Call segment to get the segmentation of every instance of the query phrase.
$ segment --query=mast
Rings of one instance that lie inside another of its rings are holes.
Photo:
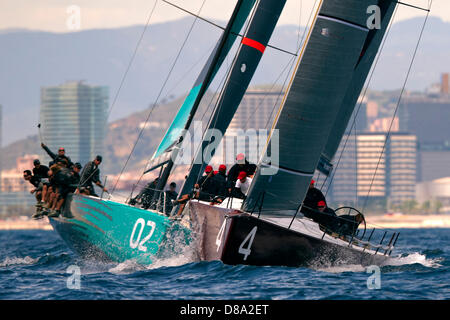
[[[372,42],[367,23],[368,18],[367,7],[385,2],[384,0],[323,0],[320,5],[305,46],[300,56],[290,84],[272,128],[277,130],[279,163],[271,163],[266,155],[271,148],[272,136],[267,146],[265,154],[260,161],[246,200],[243,205],[243,210],[249,210],[256,205],[262,194],[265,196],[261,212],[274,212],[291,215],[297,211],[305,196],[310,182],[336,121],[349,121],[339,118],[342,104],[347,104],[346,98],[348,93],[365,81],[369,68],[358,69],[358,65],[363,61],[365,47]],[[390,21],[392,14],[392,10],[384,12],[384,19]],[[378,52],[379,43],[371,47],[372,54]],[[268,175],[263,174],[266,168],[275,173]],[[389,0],[395,8],[396,2]]]
[[[233,62],[231,70],[226,80],[225,86],[221,94],[207,129],[215,129],[219,130],[223,135],[228,127],[255,72],[285,4],[286,0],[260,0],[251,18],[248,29],[242,40],[235,58]],[[210,135],[206,135],[204,138],[198,151],[194,158],[193,164],[180,193],[182,195],[190,192],[199,175],[207,164],[203,158],[204,151],[212,142],[218,145],[222,137],[217,137]],[[214,147],[211,151],[211,156],[215,153]],[[207,130],[208,134],[212,131]]]
[[[148,172],[161,165],[167,164],[162,173],[156,188],[161,191],[166,184],[178,153],[179,148],[170,148],[176,145],[180,145],[184,137],[182,133],[181,126],[184,130],[188,130],[203,97],[203,96],[228,53],[251,10],[256,0],[238,0],[231,17],[220,39],[199,76],[193,88],[183,104],[161,142],[153,158],[158,163],[145,172]],[[155,192],[155,200],[159,196],[159,192]],[[189,112],[186,119],[186,111],[190,111]]]

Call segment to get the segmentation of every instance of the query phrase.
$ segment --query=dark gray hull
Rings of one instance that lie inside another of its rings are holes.
[[[262,266],[310,267],[315,268],[353,264],[365,266],[383,264],[389,257],[380,253],[376,254],[351,246],[337,244],[290,229],[281,226],[245,213],[230,209],[224,209],[196,202],[190,202],[188,209],[195,235],[197,249],[202,260],[220,260],[226,264],[235,265],[240,264]]]

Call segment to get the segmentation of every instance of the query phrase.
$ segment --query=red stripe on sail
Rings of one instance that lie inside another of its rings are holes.
[[[262,44],[257,41],[253,40],[249,38],[243,37],[242,42],[242,44],[252,47],[258,50],[262,53],[263,53],[266,47]]]

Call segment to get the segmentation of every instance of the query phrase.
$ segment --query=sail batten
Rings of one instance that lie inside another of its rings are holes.
[[[343,105],[348,97],[350,88],[356,87],[356,82],[365,80],[367,73],[358,69],[370,31],[366,26],[368,16],[366,12],[368,7],[380,3],[375,0],[323,0],[314,21],[303,52],[300,58],[284,100],[274,124],[274,129],[278,130],[278,145],[267,147],[267,151],[278,147],[279,164],[272,164],[265,155],[260,162],[247,198],[243,206],[243,210],[248,210],[254,206],[261,194],[265,193],[262,212],[271,211],[295,212],[304,198],[315,169],[319,166],[325,171],[331,171],[330,157],[323,153]],[[267,166],[283,168],[274,174],[264,176],[263,171]],[[357,69],[359,78],[355,80],[355,71]],[[296,174],[302,171],[306,174]]]

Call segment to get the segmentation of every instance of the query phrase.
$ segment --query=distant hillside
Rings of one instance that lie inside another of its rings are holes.
[[[55,85],[71,80],[84,80],[88,83],[110,86],[110,104],[121,81],[144,26],[134,26],[107,30],[90,30],[60,34],[23,30],[3,30],[0,34],[0,102],[3,106],[3,146],[37,133],[36,126],[39,121],[40,91],[41,86]],[[192,22],[192,17],[150,26],[144,37],[113,110],[111,121],[122,118],[132,113],[144,110],[149,103],[155,100],[166,75],[178,52]],[[401,87],[409,61],[417,39],[423,19],[416,18],[395,24],[391,32],[372,84],[372,89],[393,89]],[[450,71],[449,57],[450,53],[450,23],[446,23],[437,18],[430,18],[408,86],[411,89],[422,89],[437,81],[441,72]],[[181,55],[163,96],[174,95],[179,96],[188,91],[207,57],[210,50],[220,35],[221,31],[199,20]],[[268,48],[253,81],[253,85],[275,81],[291,56]],[[271,40],[271,44],[294,52],[298,39],[298,27],[292,26],[278,26]],[[284,81],[286,73],[278,81]]]

